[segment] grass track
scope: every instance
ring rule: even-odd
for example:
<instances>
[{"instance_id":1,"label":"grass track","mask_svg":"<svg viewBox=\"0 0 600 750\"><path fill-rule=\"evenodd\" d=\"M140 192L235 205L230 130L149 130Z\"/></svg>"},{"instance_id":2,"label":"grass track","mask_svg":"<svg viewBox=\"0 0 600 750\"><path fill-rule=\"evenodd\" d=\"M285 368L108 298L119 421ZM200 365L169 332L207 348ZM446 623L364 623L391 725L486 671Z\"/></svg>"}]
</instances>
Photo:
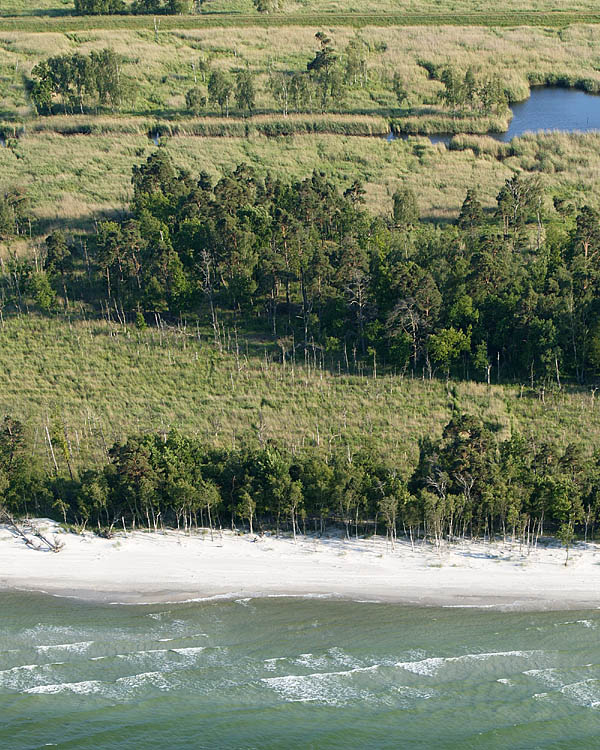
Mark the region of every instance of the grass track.
<instances>
[{"instance_id":1,"label":"grass track","mask_svg":"<svg viewBox=\"0 0 600 750\"><path fill-rule=\"evenodd\" d=\"M356 28L396 26L461 26L514 27L523 26L561 28L574 24L600 24L600 12L586 11L520 11L513 10L504 12L450 13L371 13L367 14L330 12L298 14L265 15L234 13L210 13L187 16L160 16L160 29L199 29L223 27L271 27L294 26L352 27ZM152 16L88 16L28 17L17 16L0 18L0 31L45 32L69 32L85 30L117 29L132 30L154 29L154 21Z\"/></svg>"}]
</instances>

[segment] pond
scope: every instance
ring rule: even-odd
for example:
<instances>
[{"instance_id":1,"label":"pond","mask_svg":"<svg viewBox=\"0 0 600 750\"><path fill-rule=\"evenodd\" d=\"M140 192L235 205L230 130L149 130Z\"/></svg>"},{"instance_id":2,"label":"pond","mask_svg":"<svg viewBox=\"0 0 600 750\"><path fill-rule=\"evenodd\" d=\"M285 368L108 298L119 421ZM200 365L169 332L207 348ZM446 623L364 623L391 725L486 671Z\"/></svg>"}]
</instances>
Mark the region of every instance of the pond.
<instances>
[{"instance_id":1,"label":"pond","mask_svg":"<svg viewBox=\"0 0 600 750\"><path fill-rule=\"evenodd\" d=\"M600 96L573 89L554 87L532 87L529 98L521 102L514 103L511 107L513 114L508 130L502 133L488 133L488 135L502 142L508 142L513 138L528 132L534 133L544 131L579 132L600 131ZM433 144L440 143L449 144L453 136L449 134L436 134L429 137ZM387 140L394 140L391 133ZM408 136L399 136L405 139Z\"/></svg>"},{"instance_id":2,"label":"pond","mask_svg":"<svg viewBox=\"0 0 600 750\"><path fill-rule=\"evenodd\" d=\"M586 132L600 129L600 96L573 89L550 87L533 87L529 99L511 105L513 116L507 132L493 136L500 140L506 142L527 132L535 132L547 130L555 130L565 132Z\"/></svg>"}]
</instances>

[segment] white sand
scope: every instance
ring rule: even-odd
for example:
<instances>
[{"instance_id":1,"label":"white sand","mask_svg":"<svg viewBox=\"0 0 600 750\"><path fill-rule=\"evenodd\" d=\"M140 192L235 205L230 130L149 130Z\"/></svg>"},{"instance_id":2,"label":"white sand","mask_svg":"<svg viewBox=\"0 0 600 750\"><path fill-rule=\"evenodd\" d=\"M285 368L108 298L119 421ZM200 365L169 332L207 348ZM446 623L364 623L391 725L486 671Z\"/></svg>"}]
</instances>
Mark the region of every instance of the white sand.
<instances>
[{"instance_id":1,"label":"white sand","mask_svg":"<svg viewBox=\"0 0 600 750\"><path fill-rule=\"evenodd\" d=\"M600 608L600 545L577 545L572 552L568 567L564 566L565 551L558 547L539 547L528 554L519 552L519 544L487 543L482 542L445 546L439 551L429 545L418 544L413 552L409 543L398 542L393 552L383 539L358 540L298 538L297 542L288 538L237 536L229 532L215 534L213 542L207 532L187 536L183 533L119 533L109 540L92 535L58 534L65 547L58 553L33 551L7 529L0 526L0 587L4 589L27 589L100 601L129 603L190 600L221 596L233 598L276 595L314 595L431 605L533 609ZM59 529L49 521L40 523L51 535Z\"/></svg>"}]
</instances>

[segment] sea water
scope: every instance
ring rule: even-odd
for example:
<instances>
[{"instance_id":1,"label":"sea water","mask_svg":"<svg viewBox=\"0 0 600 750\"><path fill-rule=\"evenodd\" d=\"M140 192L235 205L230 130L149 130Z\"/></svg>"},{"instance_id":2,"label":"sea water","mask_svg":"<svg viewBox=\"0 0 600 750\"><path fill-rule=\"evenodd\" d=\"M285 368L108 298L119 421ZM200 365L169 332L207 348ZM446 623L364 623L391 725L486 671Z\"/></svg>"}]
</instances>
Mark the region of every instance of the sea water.
<instances>
[{"instance_id":1,"label":"sea water","mask_svg":"<svg viewBox=\"0 0 600 750\"><path fill-rule=\"evenodd\" d=\"M0 749L21 750L47 747L134 750L194 748L461 748L565 748L600 748L600 611L529 613L470 608L418 608L383 603L281 597L130 606L95 604L37 594L0 592Z\"/></svg>"}]
</instances>

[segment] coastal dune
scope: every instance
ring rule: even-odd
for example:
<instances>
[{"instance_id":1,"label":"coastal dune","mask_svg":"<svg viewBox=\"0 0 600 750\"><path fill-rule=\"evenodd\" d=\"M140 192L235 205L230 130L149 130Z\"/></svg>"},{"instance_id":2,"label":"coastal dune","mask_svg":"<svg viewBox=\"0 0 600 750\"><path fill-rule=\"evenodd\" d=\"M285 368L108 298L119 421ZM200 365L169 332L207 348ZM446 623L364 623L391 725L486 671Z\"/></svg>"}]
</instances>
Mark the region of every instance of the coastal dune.
<instances>
[{"instance_id":1,"label":"coastal dune","mask_svg":"<svg viewBox=\"0 0 600 750\"><path fill-rule=\"evenodd\" d=\"M190 535L180 532L121 532L107 540L91 534L66 533L51 521L42 521L38 526L64 543L60 553L38 551L27 546L7 528L0 527L0 588L38 591L96 601L129 604L266 596L327 596L361 600L397 602L415 605L465 606L531 610L558 609L580 609L600 607L600 546L593 543L575 545L565 568L565 550L553 544L541 544L529 551L517 543L471 541L434 547L428 544L399 541L393 547L382 538L359 539L261 536L224 531L211 534L205 529Z\"/></svg>"}]
</instances>

